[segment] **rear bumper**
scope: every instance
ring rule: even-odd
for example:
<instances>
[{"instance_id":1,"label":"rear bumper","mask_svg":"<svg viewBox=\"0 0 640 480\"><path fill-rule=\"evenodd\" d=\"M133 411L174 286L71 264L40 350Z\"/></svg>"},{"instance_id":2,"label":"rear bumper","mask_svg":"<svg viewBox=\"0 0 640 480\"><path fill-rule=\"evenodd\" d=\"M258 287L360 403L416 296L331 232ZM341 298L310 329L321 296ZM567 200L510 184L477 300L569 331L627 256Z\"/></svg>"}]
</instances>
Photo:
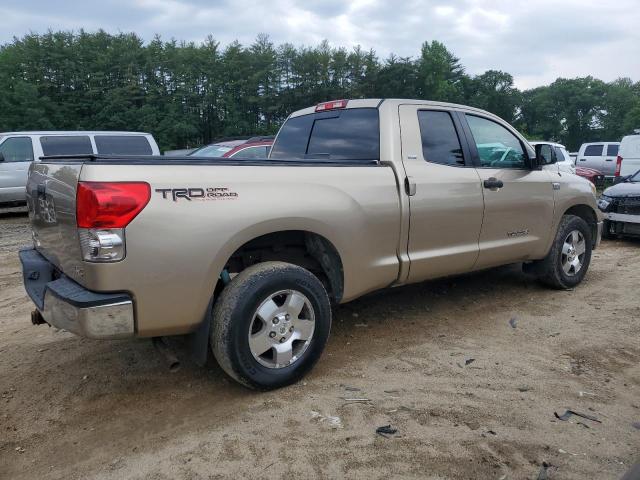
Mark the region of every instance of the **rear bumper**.
<instances>
[{"instance_id":1,"label":"rear bumper","mask_svg":"<svg viewBox=\"0 0 640 480\"><path fill-rule=\"evenodd\" d=\"M135 335L133 301L127 293L99 293L90 291L63 275L56 275L53 265L34 249L22 249L19 254L22 265L25 289L46 322L51 325L87 338L104 339L126 338Z\"/></svg>"}]
</instances>

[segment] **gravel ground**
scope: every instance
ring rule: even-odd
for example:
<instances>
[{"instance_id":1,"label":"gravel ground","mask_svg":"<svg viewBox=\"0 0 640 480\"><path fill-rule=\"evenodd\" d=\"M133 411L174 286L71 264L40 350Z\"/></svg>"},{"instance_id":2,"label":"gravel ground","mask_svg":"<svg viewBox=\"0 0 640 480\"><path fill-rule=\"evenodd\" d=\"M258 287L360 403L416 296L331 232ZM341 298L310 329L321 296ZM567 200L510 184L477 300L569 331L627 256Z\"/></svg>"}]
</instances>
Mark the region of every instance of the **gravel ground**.
<instances>
[{"instance_id":1,"label":"gravel ground","mask_svg":"<svg viewBox=\"0 0 640 480\"><path fill-rule=\"evenodd\" d=\"M25 214L3 213L0 222L0 478L21 479L174 479L303 477L308 478L429 478L536 479L544 461L551 479L618 479L640 456L640 430L632 425L640 420L640 300L639 293L640 241L609 241L596 252L586 281L574 291L552 291L541 287L513 266L381 292L340 307L335 315L332 336L321 360L305 381L283 390L258 394L245 389L228 380L214 361L202 369L184 359L181 371L171 374L148 340L99 342L78 338L66 332L29 324L31 305L22 288L17 248L30 240ZM577 417L562 422L553 416L569 408L597 418L600 422ZM377 426L390 425L398 431L385 437L375 433Z\"/></svg>"}]
</instances>

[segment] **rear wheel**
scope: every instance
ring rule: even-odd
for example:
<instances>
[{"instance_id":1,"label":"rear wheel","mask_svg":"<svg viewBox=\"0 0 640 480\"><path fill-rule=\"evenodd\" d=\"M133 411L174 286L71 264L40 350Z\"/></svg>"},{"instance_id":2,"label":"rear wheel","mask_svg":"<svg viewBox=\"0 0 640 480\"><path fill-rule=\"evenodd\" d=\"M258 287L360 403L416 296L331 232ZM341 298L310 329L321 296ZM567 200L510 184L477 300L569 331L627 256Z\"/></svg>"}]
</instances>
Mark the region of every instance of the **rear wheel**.
<instances>
[{"instance_id":1,"label":"rear wheel","mask_svg":"<svg viewBox=\"0 0 640 480\"><path fill-rule=\"evenodd\" d=\"M590 227L582 218L571 215L565 215L561 221L554 241L549 254L535 265L540 280L547 285L559 289L567 289L575 287L583 280L590 264L592 249L592 236Z\"/></svg>"},{"instance_id":2,"label":"rear wheel","mask_svg":"<svg viewBox=\"0 0 640 480\"><path fill-rule=\"evenodd\" d=\"M223 291L214 308L212 321L211 344L214 355L225 372L239 382L251 388L266 390L281 387L295 382L310 370L322 353L329 334L331 322L331 310L328 296L321 282L310 272L298 266L281 262L266 262L251 267L238 274Z\"/></svg>"}]
</instances>

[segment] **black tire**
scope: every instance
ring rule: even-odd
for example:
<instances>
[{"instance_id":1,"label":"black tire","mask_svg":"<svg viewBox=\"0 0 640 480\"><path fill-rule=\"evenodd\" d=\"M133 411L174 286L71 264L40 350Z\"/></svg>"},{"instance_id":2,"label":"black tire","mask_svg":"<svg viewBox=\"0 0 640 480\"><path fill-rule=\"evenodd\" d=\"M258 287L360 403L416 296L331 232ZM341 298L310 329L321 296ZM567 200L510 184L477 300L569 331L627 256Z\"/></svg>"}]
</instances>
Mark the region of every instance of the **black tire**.
<instances>
[{"instance_id":1,"label":"black tire","mask_svg":"<svg viewBox=\"0 0 640 480\"><path fill-rule=\"evenodd\" d=\"M309 371L320 357L329 336L331 324L331 309L328 295L320 280L306 269L283 262L264 262L248 268L240 273L224 288L213 309L210 341L215 358L226 373L240 383L252 389L267 390L279 388L296 382ZM259 306L277 292L290 290L302 293L310 303L315 319L315 324L310 341L303 352L289 365L277 368L270 368L258 362L251 351L248 337Z\"/></svg>"},{"instance_id":2,"label":"black tire","mask_svg":"<svg viewBox=\"0 0 640 480\"><path fill-rule=\"evenodd\" d=\"M546 285L556 289L570 289L581 283L587 272L590 263L593 245L592 240L592 233L590 227L582 218L572 215L564 215L559 226L553 243L551 249L546 257L536 263L535 267L539 280ZM581 268L577 273L570 275L565 272L563 268L563 254L562 250L566 239L570 233L577 230L582 234L585 244L585 250Z\"/></svg>"}]
</instances>

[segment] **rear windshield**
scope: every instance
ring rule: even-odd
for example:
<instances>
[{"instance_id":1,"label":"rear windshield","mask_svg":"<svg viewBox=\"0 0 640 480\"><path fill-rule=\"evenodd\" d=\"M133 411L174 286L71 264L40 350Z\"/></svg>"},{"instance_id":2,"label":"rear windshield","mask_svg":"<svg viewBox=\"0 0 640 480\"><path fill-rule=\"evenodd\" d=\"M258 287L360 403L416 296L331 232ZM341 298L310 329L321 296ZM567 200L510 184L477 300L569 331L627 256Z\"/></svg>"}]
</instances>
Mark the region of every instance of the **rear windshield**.
<instances>
[{"instance_id":1,"label":"rear windshield","mask_svg":"<svg viewBox=\"0 0 640 480\"><path fill-rule=\"evenodd\" d=\"M97 135L94 137L98 154L129 155L152 155L152 149L146 137L129 135L125 136L121 135Z\"/></svg>"},{"instance_id":2,"label":"rear windshield","mask_svg":"<svg viewBox=\"0 0 640 480\"><path fill-rule=\"evenodd\" d=\"M315 113L289 119L280 130L270 155L270 159L287 159L365 161L379 160L379 119L378 110L374 108L358 108Z\"/></svg>"},{"instance_id":3,"label":"rear windshield","mask_svg":"<svg viewBox=\"0 0 640 480\"><path fill-rule=\"evenodd\" d=\"M93 154L93 151L89 136L42 136L40 140L44 156L63 155L74 155Z\"/></svg>"}]
</instances>

